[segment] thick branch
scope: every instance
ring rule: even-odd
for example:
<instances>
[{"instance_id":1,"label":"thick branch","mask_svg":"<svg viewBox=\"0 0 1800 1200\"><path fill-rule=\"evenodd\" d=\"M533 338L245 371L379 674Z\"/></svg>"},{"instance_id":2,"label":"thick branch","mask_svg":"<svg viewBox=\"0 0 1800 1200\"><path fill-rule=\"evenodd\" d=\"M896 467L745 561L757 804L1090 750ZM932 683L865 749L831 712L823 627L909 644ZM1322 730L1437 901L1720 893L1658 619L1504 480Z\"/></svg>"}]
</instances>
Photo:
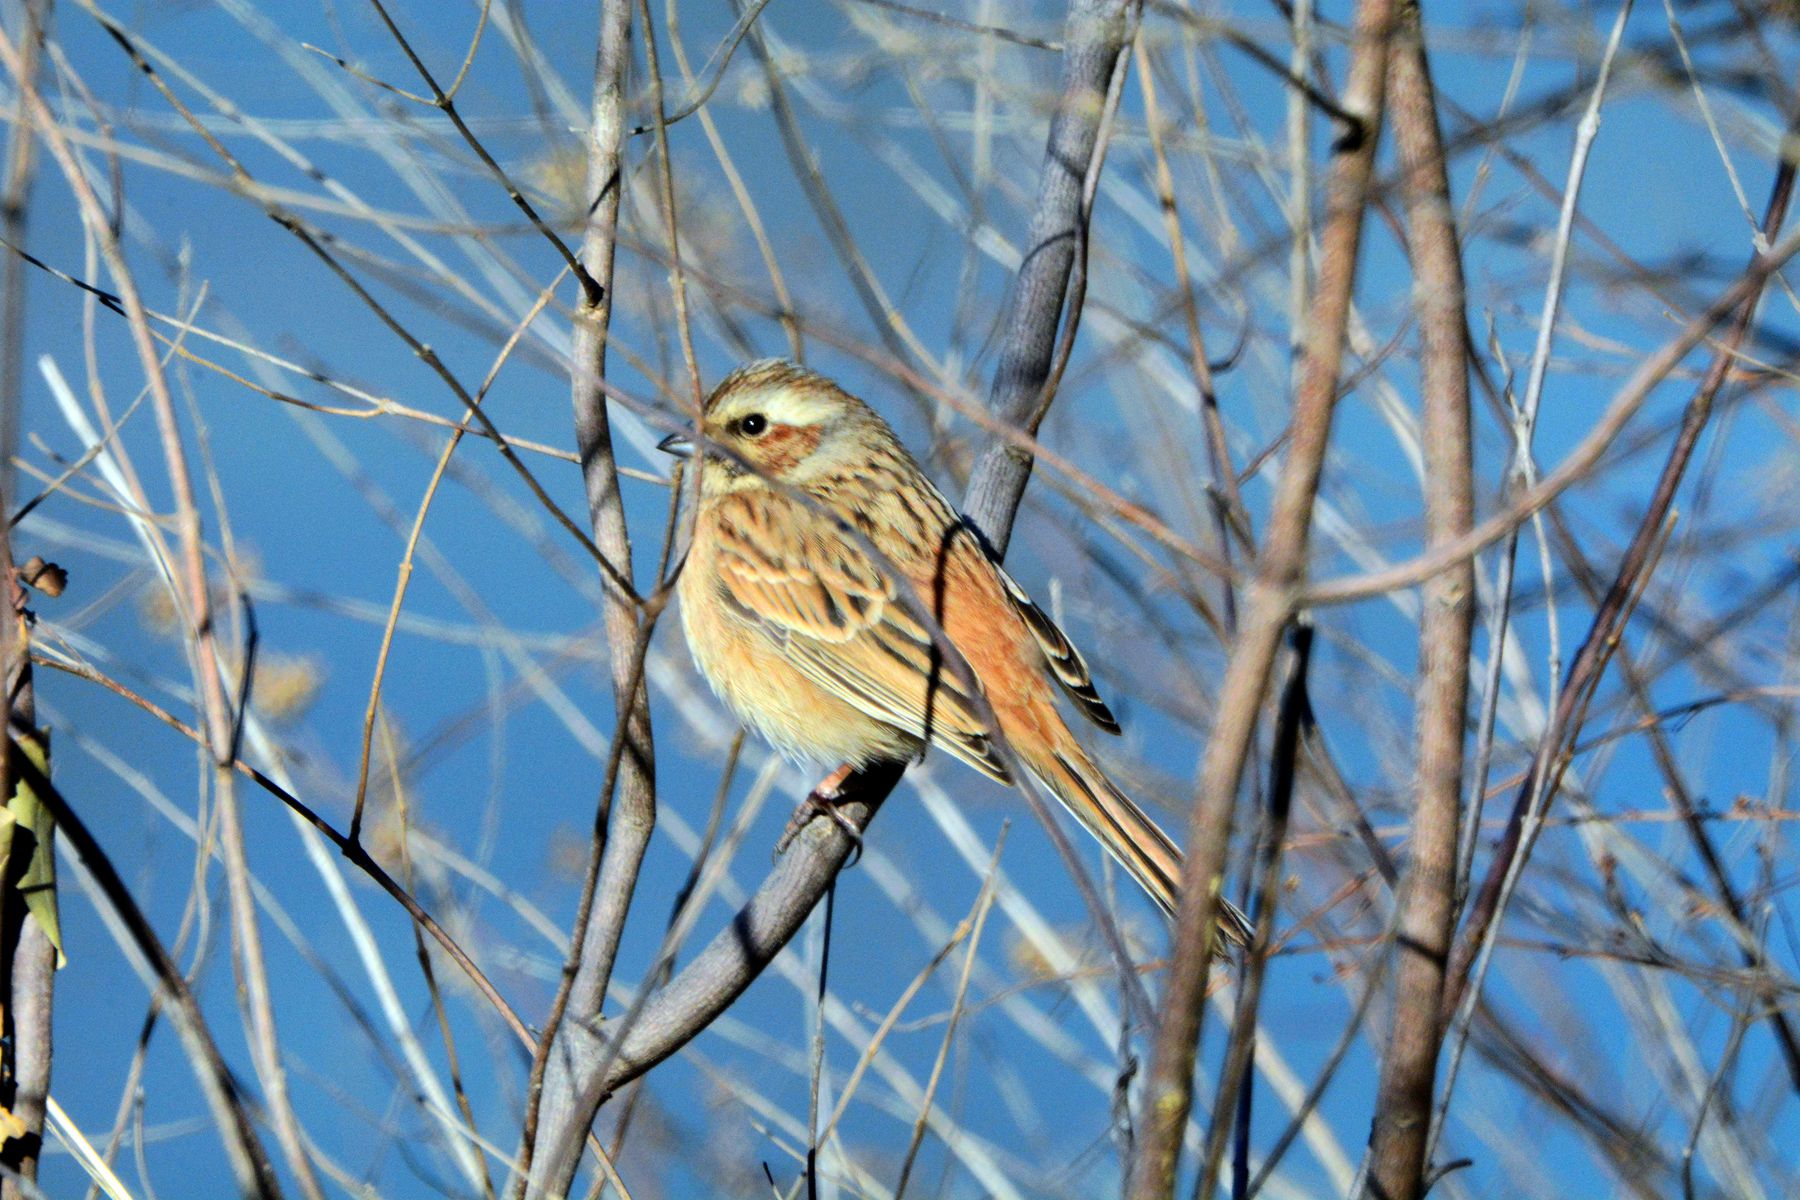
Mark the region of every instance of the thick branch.
<instances>
[{"instance_id":1,"label":"thick branch","mask_svg":"<svg viewBox=\"0 0 1800 1200\"><path fill-rule=\"evenodd\" d=\"M822 896L817 880L823 871L829 881L843 865L853 848L850 837L835 821L815 820L805 826L752 898L700 954L640 1011L620 1045L614 1048L602 1084L603 1093L614 1091L670 1056L734 1002L800 929ZM850 798L833 803L838 813L862 830L903 774L904 764L881 764L846 781L840 790Z\"/></svg>"},{"instance_id":2,"label":"thick branch","mask_svg":"<svg viewBox=\"0 0 1800 1200\"><path fill-rule=\"evenodd\" d=\"M1211 963L1211 946L1235 801L1281 636L1304 581L1313 505L1326 452L1344 352L1364 214L1373 173L1394 11L1394 0L1362 0L1357 9L1354 47L1343 107L1361 123L1342 132L1333 154L1318 284L1304 342L1304 358L1294 400L1289 454L1282 471L1256 575L1231 653L1189 826L1173 958L1149 1080L1140 1156L1128 1193L1137 1200L1159 1200L1173 1195L1182 1135L1191 1107L1193 1074Z\"/></svg>"},{"instance_id":3,"label":"thick branch","mask_svg":"<svg viewBox=\"0 0 1800 1200\"><path fill-rule=\"evenodd\" d=\"M1014 292L1003 344L989 396L990 412L1010 424L1035 435L1053 399L1052 371L1068 285L1082 231L1084 181L1095 152L1108 85L1124 45L1129 5L1122 0L1072 0L1066 29L1063 86L1048 137L1035 207ZM1009 542L1014 518L1032 470L1033 457L1026 448L1010 440L994 439L979 458L965 495L965 511L1002 555Z\"/></svg>"},{"instance_id":4,"label":"thick branch","mask_svg":"<svg viewBox=\"0 0 1800 1200\"><path fill-rule=\"evenodd\" d=\"M595 855L572 949L573 976L566 975L534 1067L534 1082L541 1084L528 1111L523 1150L531 1194L561 1195L569 1191L597 1105L583 1102L584 1082L598 1050L595 1032L640 867L655 823L654 765L647 692L642 679L643 641L648 635L639 604L609 587L604 612L621 755L616 765L616 803L611 771L597 814ZM576 437L595 543L630 581L630 545L611 440L604 385L626 122L626 83L630 58L631 0L605 0L602 9L590 121L586 193L591 206L579 258L602 293L585 301L575 321L571 368Z\"/></svg>"},{"instance_id":5,"label":"thick branch","mask_svg":"<svg viewBox=\"0 0 1800 1200\"><path fill-rule=\"evenodd\" d=\"M1395 1007L1375 1102L1367 1172L1369 1195L1406 1200L1422 1196L1435 1073L1443 1033L1438 1017L1454 920L1456 861L1475 583L1472 561L1465 559L1426 582L1423 589L1415 737L1417 757L1411 855L1399 897ZM1436 104L1417 7L1408 6L1393 43L1388 98L1402 169L1421 349L1421 395L1427 544L1434 547L1466 533L1474 517L1465 285Z\"/></svg>"}]
</instances>

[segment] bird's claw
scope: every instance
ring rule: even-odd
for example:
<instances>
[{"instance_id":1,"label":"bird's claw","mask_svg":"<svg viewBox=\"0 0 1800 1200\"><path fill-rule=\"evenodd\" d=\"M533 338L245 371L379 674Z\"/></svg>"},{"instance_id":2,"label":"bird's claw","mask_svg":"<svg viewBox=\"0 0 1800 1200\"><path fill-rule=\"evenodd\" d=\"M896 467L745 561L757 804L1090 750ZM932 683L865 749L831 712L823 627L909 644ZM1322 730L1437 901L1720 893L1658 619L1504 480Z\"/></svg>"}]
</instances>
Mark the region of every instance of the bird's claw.
<instances>
[{"instance_id":1,"label":"bird's claw","mask_svg":"<svg viewBox=\"0 0 1800 1200\"><path fill-rule=\"evenodd\" d=\"M846 868L855 864L863 855L863 832L839 807L846 799L841 787L851 774L850 768L842 766L807 795L795 809L775 845L774 856L778 858L783 855L796 837L816 817L823 816L835 823L851 842L851 854L845 864Z\"/></svg>"}]
</instances>

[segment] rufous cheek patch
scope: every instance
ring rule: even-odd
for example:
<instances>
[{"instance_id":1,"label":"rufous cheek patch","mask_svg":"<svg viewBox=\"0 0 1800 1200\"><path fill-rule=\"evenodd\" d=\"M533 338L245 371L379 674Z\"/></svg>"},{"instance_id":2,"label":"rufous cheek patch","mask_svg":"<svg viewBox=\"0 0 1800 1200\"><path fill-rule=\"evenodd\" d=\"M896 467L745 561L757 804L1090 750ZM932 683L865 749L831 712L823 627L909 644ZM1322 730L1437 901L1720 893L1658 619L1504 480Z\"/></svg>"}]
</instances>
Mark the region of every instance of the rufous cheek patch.
<instances>
[{"instance_id":1,"label":"rufous cheek patch","mask_svg":"<svg viewBox=\"0 0 1800 1200\"><path fill-rule=\"evenodd\" d=\"M770 427L757 446L756 455L769 473L778 476L790 470L810 455L819 445L822 430L815 426L797 426L776 424Z\"/></svg>"}]
</instances>

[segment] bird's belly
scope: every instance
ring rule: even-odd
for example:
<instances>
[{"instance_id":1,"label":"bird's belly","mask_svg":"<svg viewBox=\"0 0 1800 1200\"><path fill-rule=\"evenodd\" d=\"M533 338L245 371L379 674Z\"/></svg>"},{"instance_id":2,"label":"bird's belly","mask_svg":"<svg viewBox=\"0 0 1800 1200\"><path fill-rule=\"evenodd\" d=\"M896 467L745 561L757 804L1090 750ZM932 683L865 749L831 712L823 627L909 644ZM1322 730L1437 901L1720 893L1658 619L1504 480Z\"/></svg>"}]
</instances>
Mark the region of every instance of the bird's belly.
<instances>
[{"instance_id":1,"label":"bird's belly","mask_svg":"<svg viewBox=\"0 0 1800 1200\"><path fill-rule=\"evenodd\" d=\"M872 762L916 757L920 740L835 696L792 665L765 635L720 611L716 603L684 593L681 608L684 629L697 666L726 705L745 724L790 758L863 766Z\"/></svg>"}]
</instances>

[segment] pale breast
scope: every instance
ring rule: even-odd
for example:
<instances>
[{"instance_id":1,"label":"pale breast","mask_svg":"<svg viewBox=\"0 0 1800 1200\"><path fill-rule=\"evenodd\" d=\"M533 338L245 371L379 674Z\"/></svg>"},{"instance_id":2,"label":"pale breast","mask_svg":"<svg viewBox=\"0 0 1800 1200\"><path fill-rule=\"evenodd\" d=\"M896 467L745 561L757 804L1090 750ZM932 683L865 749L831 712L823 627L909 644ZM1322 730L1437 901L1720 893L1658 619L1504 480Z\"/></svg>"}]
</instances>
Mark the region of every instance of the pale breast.
<instances>
[{"instance_id":1,"label":"pale breast","mask_svg":"<svg viewBox=\"0 0 1800 1200\"><path fill-rule=\"evenodd\" d=\"M694 543L678 585L682 625L697 668L738 719L789 757L831 764L846 762L858 765L917 756L920 741L895 726L879 720L827 691L788 661L781 648L769 635L735 611L719 586L718 564L708 523L722 519L716 511L702 514Z\"/></svg>"}]
</instances>

